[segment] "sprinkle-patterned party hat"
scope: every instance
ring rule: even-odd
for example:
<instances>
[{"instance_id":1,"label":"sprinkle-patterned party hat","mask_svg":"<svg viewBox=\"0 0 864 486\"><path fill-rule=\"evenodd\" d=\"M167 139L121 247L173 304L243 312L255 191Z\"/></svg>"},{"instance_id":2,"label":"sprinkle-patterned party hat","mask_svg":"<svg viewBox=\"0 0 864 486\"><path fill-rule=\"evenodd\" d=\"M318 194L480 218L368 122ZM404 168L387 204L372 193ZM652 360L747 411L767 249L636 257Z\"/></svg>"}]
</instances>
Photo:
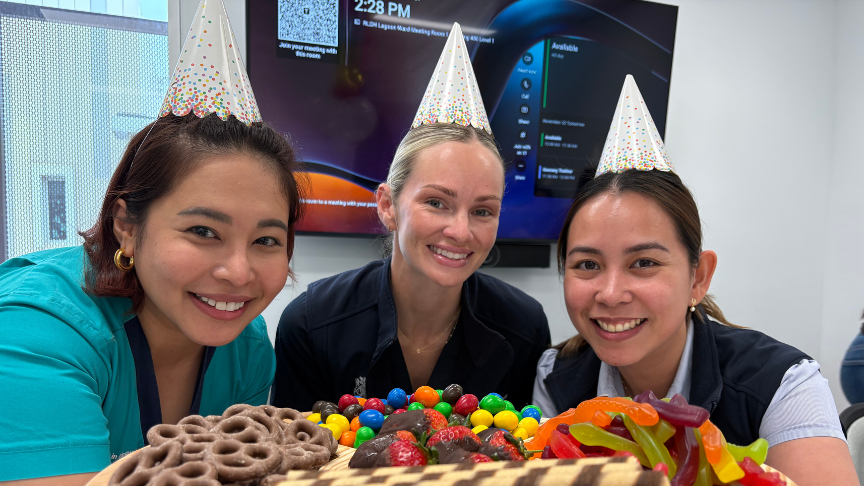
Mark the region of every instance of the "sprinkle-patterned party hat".
<instances>
[{"instance_id":1,"label":"sprinkle-patterned party hat","mask_svg":"<svg viewBox=\"0 0 864 486\"><path fill-rule=\"evenodd\" d=\"M621 172L628 169L670 171L674 170L668 156L664 144L633 77L628 74L626 78L595 176L599 176L607 172Z\"/></svg>"},{"instance_id":2,"label":"sprinkle-patterned party hat","mask_svg":"<svg viewBox=\"0 0 864 486\"><path fill-rule=\"evenodd\" d=\"M466 47L460 24L454 23L448 39L412 124L412 128L431 123L456 123L485 130L491 134L489 122Z\"/></svg>"},{"instance_id":3,"label":"sprinkle-patterned party hat","mask_svg":"<svg viewBox=\"0 0 864 486\"><path fill-rule=\"evenodd\" d=\"M262 119L225 10L222 0L201 0L175 69L172 74L173 78L160 112L160 117L172 113L178 116L187 115L191 109L199 118L215 112L223 121L232 115L247 125Z\"/></svg>"}]
</instances>

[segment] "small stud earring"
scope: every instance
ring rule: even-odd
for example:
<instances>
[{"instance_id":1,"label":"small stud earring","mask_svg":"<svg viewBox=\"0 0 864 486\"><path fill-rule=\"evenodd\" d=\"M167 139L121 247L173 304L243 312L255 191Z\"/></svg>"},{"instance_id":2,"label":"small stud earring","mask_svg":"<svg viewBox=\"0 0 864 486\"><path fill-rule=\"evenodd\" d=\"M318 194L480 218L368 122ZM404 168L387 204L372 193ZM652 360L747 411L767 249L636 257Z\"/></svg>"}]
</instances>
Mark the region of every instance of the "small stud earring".
<instances>
[{"instance_id":1,"label":"small stud earring","mask_svg":"<svg viewBox=\"0 0 864 486\"><path fill-rule=\"evenodd\" d=\"M695 312L696 310L697 309L695 307L697 303L696 299L691 299L691 303L690 312Z\"/></svg>"}]
</instances>

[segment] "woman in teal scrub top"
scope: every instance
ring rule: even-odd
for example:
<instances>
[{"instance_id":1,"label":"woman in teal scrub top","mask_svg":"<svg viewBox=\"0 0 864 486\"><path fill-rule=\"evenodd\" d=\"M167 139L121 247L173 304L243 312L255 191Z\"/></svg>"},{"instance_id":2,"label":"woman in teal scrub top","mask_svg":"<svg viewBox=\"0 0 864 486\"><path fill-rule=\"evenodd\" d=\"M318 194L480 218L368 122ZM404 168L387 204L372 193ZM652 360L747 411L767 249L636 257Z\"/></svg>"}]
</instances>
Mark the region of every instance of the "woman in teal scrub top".
<instances>
[{"instance_id":1,"label":"woman in teal scrub top","mask_svg":"<svg viewBox=\"0 0 864 486\"><path fill-rule=\"evenodd\" d=\"M223 122L214 114L201 119L190 113L182 118L169 114L133 137L109 185L96 225L84 233L84 246L48 250L9 259L0 268L0 481L23 480L20 484L80 485L113 461L145 445L145 432L156 423L173 423L190 414L219 414L232 403L266 404L276 362L261 313L286 284L304 187L290 143L260 121L247 126L232 117Z\"/></svg>"}]
</instances>

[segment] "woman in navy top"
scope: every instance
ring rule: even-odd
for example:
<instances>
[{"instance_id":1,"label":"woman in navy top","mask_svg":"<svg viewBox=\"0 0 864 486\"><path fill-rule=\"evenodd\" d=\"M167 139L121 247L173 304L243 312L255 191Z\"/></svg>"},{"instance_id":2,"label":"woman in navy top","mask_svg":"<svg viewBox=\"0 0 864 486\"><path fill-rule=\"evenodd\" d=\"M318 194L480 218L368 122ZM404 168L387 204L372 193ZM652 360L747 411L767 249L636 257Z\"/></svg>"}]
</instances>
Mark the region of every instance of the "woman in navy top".
<instances>
[{"instance_id":1,"label":"woman in navy top","mask_svg":"<svg viewBox=\"0 0 864 486\"><path fill-rule=\"evenodd\" d=\"M277 362L272 401L276 406L309 409L317 399L336 401L343 393L384 398L394 386L411 391L424 384L440 389L454 382L478 397L496 391L519 407L530 401L537 360L551 341L543 306L526 294L492 277L476 273L495 242L504 186L504 167L491 134L479 129L453 124L426 124L411 130L397 149L387 180L376 192L380 220L391 233L392 257L313 284L286 308L279 323L275 345Z\"/></svg>"}]
</instances>

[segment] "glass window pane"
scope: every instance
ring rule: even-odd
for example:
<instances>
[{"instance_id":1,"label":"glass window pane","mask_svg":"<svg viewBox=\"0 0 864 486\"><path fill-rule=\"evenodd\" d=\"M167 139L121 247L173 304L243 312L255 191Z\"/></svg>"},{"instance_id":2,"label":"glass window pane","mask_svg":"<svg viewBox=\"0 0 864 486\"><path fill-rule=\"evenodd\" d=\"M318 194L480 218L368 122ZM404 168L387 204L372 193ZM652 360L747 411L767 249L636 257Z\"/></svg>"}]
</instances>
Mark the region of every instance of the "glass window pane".
<instances>
[{"instance_id":1,"label":"glass window pane","mask_svg":"<svg viewBox=\"0 0 864 486\"><path fill-rule=\"evenodd\" d=\"M0 260L42 249L81 244L78 232L94 225L109 180L131 136L156 118L168 84L168 52L167 23L74 10L65 10L0 1L0 166L2 197L0 207ZM124 0L127 6L143 11L144 0Z\"/></svg>"}]
</instances>

